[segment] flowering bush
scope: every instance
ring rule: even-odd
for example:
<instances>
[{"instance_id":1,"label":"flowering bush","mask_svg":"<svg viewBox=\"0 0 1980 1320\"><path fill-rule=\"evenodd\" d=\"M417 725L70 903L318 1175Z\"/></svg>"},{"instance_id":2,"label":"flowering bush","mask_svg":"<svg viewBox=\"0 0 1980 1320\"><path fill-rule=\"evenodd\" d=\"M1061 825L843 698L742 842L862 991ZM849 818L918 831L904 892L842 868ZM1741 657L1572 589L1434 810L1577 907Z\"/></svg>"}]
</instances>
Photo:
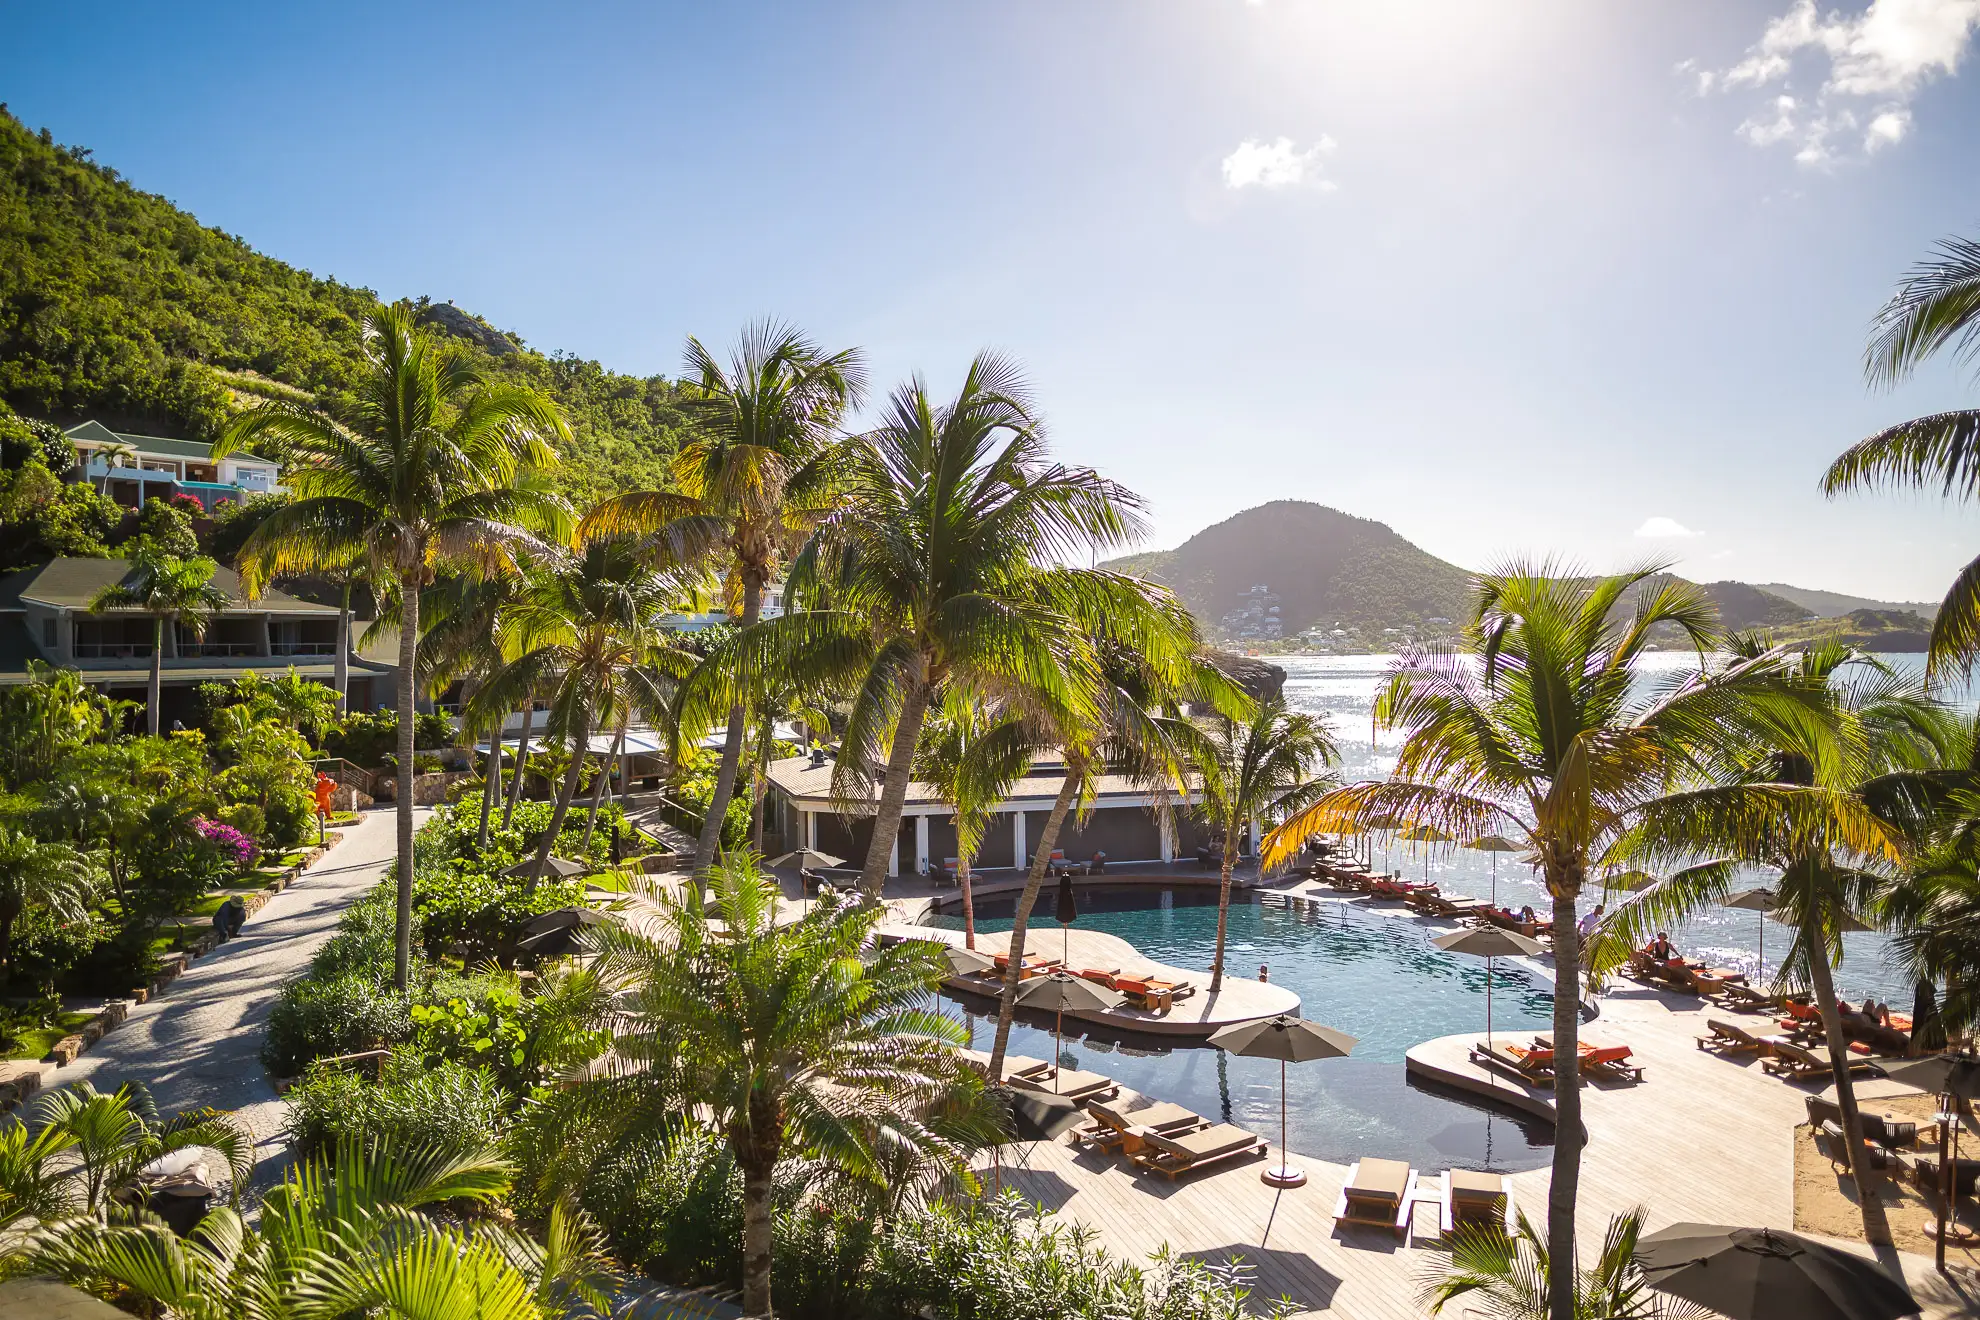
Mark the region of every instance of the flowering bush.
<instances>
[{"instance_id":1,"label":"flowering bush","mask_svg":"<svg viewBox=\"0 0 1980 1320\"><path fill-rule=\"evenodd\" d=\"M233 862L237 871L244 871L251 866L260 853L255 841L235 827L216 820L201 818L194 823L195 831L222 856Z\"/></svg>"}]
</instances>

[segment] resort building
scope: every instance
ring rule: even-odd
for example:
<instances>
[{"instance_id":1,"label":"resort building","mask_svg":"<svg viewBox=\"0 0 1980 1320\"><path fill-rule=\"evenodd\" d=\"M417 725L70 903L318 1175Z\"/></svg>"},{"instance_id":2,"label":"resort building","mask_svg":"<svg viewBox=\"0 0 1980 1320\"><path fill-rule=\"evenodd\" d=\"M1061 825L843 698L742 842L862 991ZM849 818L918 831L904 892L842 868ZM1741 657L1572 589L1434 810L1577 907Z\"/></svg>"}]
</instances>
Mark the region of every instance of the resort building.
<instances>
[{"instance_id":1,"label":"resort building","mask_svg":"<svg viewBox=\"0 0 1980 1320\"><path fill-rule=\"evenodd\" d=\"M132 570L124 559L62 558L0 577L0 686L24 681L30 659L80 671L84 680L116 697L142 700L147 685L154 637L153 617L135 609L92 610L91 601L105 588L123 581ZM191 689L200 682L233 677L248 669L283 671L292 667L305 677L331 684L339 646L345 644L339 610L268 589L257 599L247 600L234 571L221 567L213 579L231 601L197 638L182 625L165 628L162 660L164 716L167 723L190 709ZM363 709L392 695L392 669L354 659L349 679L352 708Z\"/></svg>"},{"instance_id":2,"label":"resort building","mask_svg":"<svg viewBox=\"0 0 1980 1320\"><path fill-rule=\"evenodd\" d=\"M70 478L92 484L118 503L135 508L150 498L165 498L176 494L192 496L210 513L219 503L243 500L247 495L279 491L279 465L245 451L214 461L205 442L116 432L91 419L65 432L77 451L78 462Z\"/></svg>"},{"instance_id":3,"label":"resort building","mask_svg":"<svg viewBox=\"0 0 1980 1320\"><path fill-rule=\"evenodd\" d=\"M1153 792L1145 783L1122 775L1097 775L1090 812L1083 822L1068 814L1055 847L1071 862L1086 862L1103 852L1108 868L1165 865L1180 857L1193 857L1204 842L1203 827L1186 808L1196 804L1195 794ZM867 855L879 793L877 782L863 798L851 802L835 797L831 784L835 763L821 751L771 763L765 827L780 833L787 847L803 846L859 863ZM1064 776L1063 760L1052 755L1041 757L1011 795L996 807L996 815L972 864L973 872L1027 867ZM931 783L910 783L890 874L952 871L957 853L954 808Z\"/></svg>"}]
</instances>

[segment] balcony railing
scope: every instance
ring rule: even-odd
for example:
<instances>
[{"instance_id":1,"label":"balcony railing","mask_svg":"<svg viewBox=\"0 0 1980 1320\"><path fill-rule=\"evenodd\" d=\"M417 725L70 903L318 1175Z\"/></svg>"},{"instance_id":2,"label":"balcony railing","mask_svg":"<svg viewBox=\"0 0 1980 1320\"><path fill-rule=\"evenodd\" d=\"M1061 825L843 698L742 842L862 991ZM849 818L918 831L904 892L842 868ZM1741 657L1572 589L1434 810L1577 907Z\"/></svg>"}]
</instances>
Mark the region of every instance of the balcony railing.
<instances>
[{"instance_id":1,"label":"balcony railing","mask_svg":"<svg viewBox=\"0 0 1980 1320\"><path fill-rule=\"evenodd\" d=\"M337 644L333 641L273 641L271 645L271 654L275 656L335 656Z\"/></svg>"},{"instance_id":2,"label":"balcony railing","mask_svg":"<svg viewBox=\"0 0 1980 1320\"><path fill-rule=\"evenodd\" d=\"M154 647L149 643L78 642L74 643L74 655L80 659L149 659Z\"/></svg>"},{"instance_id":3,"label":"balcony railing","mask_svg":"<svg viewBox=\"0 0 1980 1320\"><path fill-rule=\"evenodd\" d=\"M178 649L179 657L188 659L209 658L236 658L257 656L260 652L259 643L236 641L204 641L200 642L181 642Z\"/></svg>"}]
</instances>

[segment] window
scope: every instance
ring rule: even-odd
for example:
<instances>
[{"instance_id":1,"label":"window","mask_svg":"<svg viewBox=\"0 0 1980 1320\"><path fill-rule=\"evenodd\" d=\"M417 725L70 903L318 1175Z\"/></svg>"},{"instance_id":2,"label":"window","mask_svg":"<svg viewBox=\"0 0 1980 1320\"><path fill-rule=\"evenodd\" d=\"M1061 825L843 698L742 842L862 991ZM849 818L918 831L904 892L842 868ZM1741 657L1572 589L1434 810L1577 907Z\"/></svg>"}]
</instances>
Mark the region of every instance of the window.
<instances>
[{"instance_id":1,"label":"window","mask_svg":"<svg viewBox=\"0 0 1980 1320\"><path fill-rule=\"evenodd\" d=\"M42 643L45 650L54 650L57 646L57 623L53 617L43 619L43 636Z\"/></svg>"}]
</instances>

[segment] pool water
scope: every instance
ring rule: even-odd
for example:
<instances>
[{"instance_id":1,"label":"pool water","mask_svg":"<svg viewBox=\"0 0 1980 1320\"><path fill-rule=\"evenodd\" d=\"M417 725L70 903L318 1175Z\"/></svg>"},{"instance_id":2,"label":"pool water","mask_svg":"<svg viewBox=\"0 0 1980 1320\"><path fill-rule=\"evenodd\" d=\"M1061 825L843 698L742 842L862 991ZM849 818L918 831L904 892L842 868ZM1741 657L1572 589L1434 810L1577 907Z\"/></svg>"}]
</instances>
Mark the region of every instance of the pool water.
<instances>
[{"instance_id":1,"label":"pool water","mask_svg":"<svg viewBox=\"0 0 1980 1320\"><path fill-rule=\"evenodd\" d=\"M1238 895L1230 908L1226 966L1230 975L1255 976L1263 963L1273 981L1300 996L1303 1016L1359 1038L1351 1056L1291 1065L1285 1070L1292 1150L1345 1164L1364 1155L1405 1159L1424 1169L1455 1167L1509 1171L1538 1167L1551 1158L1551 1127L1493 1111L1458 1093L1410 1080L1403 1065L1407 1049L1425 1039L1484 1028L1486 962L1440 952L1415 923L1341 909L1313 912L1263 905ZM1280 1066L1164 1037L1093 1033L1068 1020L1062 1062L1113 1077L1120 1084L1280 1140ZM1118 935L1160 963L1205 970L1197 980L1201 994L1214 950L1217 914L1215 889L1082 888L1079 927ZM1493 979L1493 1025L1497 1033L1543 1031L1551 1024L1552 998L1518 971L1500 967ZM1009 1048L1013 1052L1050 1059L1052 1017L1020 1011ZM995 1033L995 1006L985 998L957 998L977 1049L990 1049ZM1031 922L1027 948L1050 956L1061 929L1046 911ZM1005 931L1011 926L1011 899L978 904L979 931ZM960 929L960 915L932 917L933 924Z\"/></svg>"}]
</instances>

